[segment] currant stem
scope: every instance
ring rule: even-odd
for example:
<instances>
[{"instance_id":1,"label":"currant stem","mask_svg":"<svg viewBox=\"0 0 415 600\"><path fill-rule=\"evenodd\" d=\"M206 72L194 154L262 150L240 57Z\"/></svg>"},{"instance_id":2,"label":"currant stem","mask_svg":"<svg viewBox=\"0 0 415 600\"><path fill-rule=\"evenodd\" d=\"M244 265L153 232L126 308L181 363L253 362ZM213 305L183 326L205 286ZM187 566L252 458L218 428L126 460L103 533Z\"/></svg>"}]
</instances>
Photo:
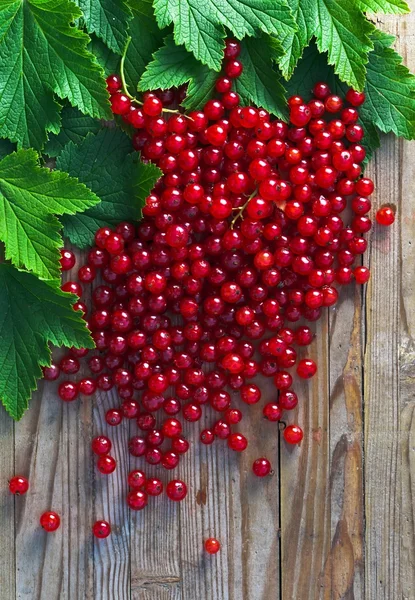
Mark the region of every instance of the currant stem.
<instances>
[{"instance_id":1,"label":"currant stem","mask_svg":"<svg viewBox=\"0 0 415 600\"><path fill-rule=\"evenodd\" d=\"M125 60L128 48L131 41L131 36L128 36L124 51L121 59L120 68L120 75L122 83L122 86L124 94L132 100L139 103L139 105L143 103L139 102L129 93L125 78L124 67Z\"/></svg>"},{"instance_id":2,"label":"currant stem","mask_svg":"<svg viewBox=\"0 0 415 600\"><path fill-rule=\"evenodd\" d=\"M125 77L124 67L127 51L132 38L128 36L124 51L121 59L120 68L120 77L121 77L123 93L133 102L141 106L144 104L140 101L129 92ZM171 109L163 108L162 113L180 114L184 117L192 120L190 116L180 113L180 111L176 109Z\"/></svg>"},{"instance_id":3,"label":"currant stem","mask_svg":"<svg viewBox=\"0 0 415 600\"><path fill-rule=\"evenodd\" d=\"M236 222L239 218L242 218L243 212L246 208L252 198L257 194L258 190L256 188L255 191L250 195L248 199L242 207L238 208L238 212L231 222L230 229L233 229Z\"/></svg>"}]
</instances>

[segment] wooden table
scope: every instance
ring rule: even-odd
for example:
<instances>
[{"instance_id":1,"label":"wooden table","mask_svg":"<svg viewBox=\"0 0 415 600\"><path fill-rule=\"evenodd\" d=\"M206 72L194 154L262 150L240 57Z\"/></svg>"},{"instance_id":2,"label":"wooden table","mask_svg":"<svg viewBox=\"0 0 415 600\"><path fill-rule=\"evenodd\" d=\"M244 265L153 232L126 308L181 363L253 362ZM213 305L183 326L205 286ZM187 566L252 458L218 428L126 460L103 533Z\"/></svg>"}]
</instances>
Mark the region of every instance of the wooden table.
<instances>
[{"instance_id":1,"label":"wooden table","mask_svg":"<svg viewBox=\"0 0 415 600\"><path fill-rule=\"evenodd\" d=\"M276 426L259 418L244 425L251 439L249 451L239 458L219 444L206 448L198 445L195 425L187 429L193 448L177 473L191 484L188 499L179 506L161 497L141 513L131 515L124 501L127 469L137 463L127 452L128 425L110 431L120 466L111 477L97 475L89 447L92 435L108 431L103 418L105 409L118 404L114 396L102 394L69 406L57 400L55 384L41 384L27 414L17 426L2 411L0 417L0 515L1 519L0 600L413 600L415 596L415 288L414 146L386 136L369 169L376 182L375 206L387 202L397 207L398 221L390 229L373 228L366 260L373 274L367 287L342 290L339 304L326 313L316 327L317 337L310 354L319 362L319 374L311 383L295 384L301 400L295 419L305 428L305 438L300 447L286 447ZM408 65L415 71L415 14L403 18L387 17L378 20L385 28L398 36L397 47ZM15 500L7 493L7 479L14 473L26 474L31 480L31 493ZM52 507L62 515L62 529L48 536L38 528L39 513ZM275 471L274 477L259 481L251 473L252 460L264 454L272 459ZM107 518L113 525L113 533L107 541L93 540L90 527L95 518ZM213 535L220 539L224 548L213 558L201 550L204 538ZM271 399L271 387L263 392Z\"/></svg>"}]
</instances>

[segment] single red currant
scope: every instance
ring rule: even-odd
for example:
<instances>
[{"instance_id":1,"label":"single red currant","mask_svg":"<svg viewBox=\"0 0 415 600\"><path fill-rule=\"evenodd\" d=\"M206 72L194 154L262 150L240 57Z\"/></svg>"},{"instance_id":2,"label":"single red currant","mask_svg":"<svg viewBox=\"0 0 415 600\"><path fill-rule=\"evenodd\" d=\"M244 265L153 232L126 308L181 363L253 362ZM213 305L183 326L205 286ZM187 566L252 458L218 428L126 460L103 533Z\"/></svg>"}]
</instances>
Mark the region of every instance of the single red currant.
<instances>
[{"instance_id":1,"label":"single red currant","mask_svg":"<svg viewBox=\"0 0 415 600\"><path fill-rule=\"evenodd\" d=\"M54 532L59 528L60 524L60 519L59 515L55 512L51 511L47 511L41 515L40 519L40 523L43 529L48 532Z\"/></svg>"},{"instance_id":2,"label":"single red currant","mask_svg":"<svg viewBox=\"0 0 415 600\"><path fill-rule=\"evenodd\" d=\"M112 444L109 438L105 436L98 436L93 439L91 444L92 450L95 454L99 456L109 454L112 448Z\"/></svg>"},{"instance_id":3,"label":"single red currant","mask_svg":"<svg viewBox=\"0 0 415 600\"><path fill-rule=\"evenodd\" d=\"M204 547L207 553L210 554L215 554L219 552L220 550L220 542L215 538L208 538L204 543Z\"/></svg>"},{"instance_id":4,"label":"single red currant","mask_svg":"<svg viewBox=\"0 0 415 600\"><path fill-rule=\"evenodd\" d=\"M101 455L103 456L99 456L97 463L97 467L99 471L103 474L110 474L114 472L116 468L116 460L112 457L108 455Z\"/></svg>"},{"instance_id":5,"label":"single red currant","mask_svg":"<svg viewBox=\"0 0 415 600\"><path fill-rule=\"evenodd\" d=\"M259 477L264 477L270 474L271 472L271 464L269 460L265 458L259 458L254 461L252 468L254 474Z\"/></svg>"},{"instance_id":6,"label":"single red currant","mask_svg":"<svg viewBox=\"0 0 415 600\"><path fill-rule=\"evenodd\" d=\"M303 437L303 432L301 428L297 425L288 425L284 430L283 434L285 439L287 443L292 444L298 444L302 441Z\"/></svg>"},{"instance_id":7,"label":"single red currant","mask_svg":"<svg viewBox=\"0 0 415 600\"><path fill-rule=\"evenodd\" d=\"M29 482L26 477L20 476L15 476L10 479L9 484L9 489L12 494L17 495L23 495L28 491L29 487Z\"/></svg>"},{"instance_id":8,"label":"single red currant","mask_svg":"<svg viewBox=\"0 0 415 600\"><path fill-rule=\"evenodd\" d=\"M395 213L393 209L387 206L383 206L377 211L376 215L376 219L377 223L383 226L388 226L392 225L395 220Z\"/></svg>"},{"instance_id":9,"label":"single red currant","mask_svg":"<svg viewBox=\"0 0 415 600\"><path fill-rule=\"evenodd\" d=\"M187 486L183 481L179 480L172 480L167 484L166 489L166 493L169 499L175 501L181 501L186 497L187 493Z\"/></svg>"},{"instance_id":10,"label":"single red currant","mask_svg":"<svg viewBox=\"0 0 415 600\"><path fill-rule=\"evenodd\" d=\"M106 538L110 535L111 531L111 527L109 523L104 520L100 520L95 522L92 528L93 534L96 537L100 539L104 539Z\"/></svg>"}]
</instances>

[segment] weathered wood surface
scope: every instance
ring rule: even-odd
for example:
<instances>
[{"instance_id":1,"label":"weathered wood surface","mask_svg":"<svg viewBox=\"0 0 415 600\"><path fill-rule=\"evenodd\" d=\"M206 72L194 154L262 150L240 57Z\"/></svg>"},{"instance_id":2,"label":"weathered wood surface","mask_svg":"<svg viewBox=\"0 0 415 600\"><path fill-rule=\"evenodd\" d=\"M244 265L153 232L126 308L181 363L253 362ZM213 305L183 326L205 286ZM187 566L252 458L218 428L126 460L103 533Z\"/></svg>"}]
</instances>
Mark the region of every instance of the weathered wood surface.
<instances>
[{"instance_id":1,"label":"weathered wood surface","mask_svg":"<svg viewBox=\"0 0 415 600\"><path fill-rule=\"evenodd\" d=\"M366 260L373 272L368 288L343 290L340 302L316 325L317 337L310 352L319 363L319 374L311 384L296 384L301 400L296 417L307 433L301 447L286 448L275 425L261 421L246 423L251 441L247 454L239 458L218 445L208 448L198 445L197 427L188 427L193 449L177 473L189 482L191 493L179 507L163 498L142 513L130 515L124 504L126 469L137 464L126 450L129 433L127 424L110 432L120 467L110 478L96 474L88 446L93 435L106 431L103 413L115 400L104 394L68 407L57 400L53 384L41 384L24 419L15 427L5 413L0 412L0 600L415 600L415 272L414 145L385 137L369 169L378 187L373 205L390 202L398 207L396 224L386 231L374 228ZM415 14L404 17L383 17L378 24L398 36L397 46L409 66L415 71ZM265 453L275 463L275 476L264 481L253 480L249 469L254 458ZM58 534L45 536L38 526L39 513L52 507L62 514L62 526ZM30 477L32 490L25 498L13 499L7 492L7 479L16 471ZM90 528L94 518L106 518L113 523L113 535L106 541L93 540ZM204 555L201 541L212 534L222 540L223 550L213 558Z\"/></svg>"}]
</instances>

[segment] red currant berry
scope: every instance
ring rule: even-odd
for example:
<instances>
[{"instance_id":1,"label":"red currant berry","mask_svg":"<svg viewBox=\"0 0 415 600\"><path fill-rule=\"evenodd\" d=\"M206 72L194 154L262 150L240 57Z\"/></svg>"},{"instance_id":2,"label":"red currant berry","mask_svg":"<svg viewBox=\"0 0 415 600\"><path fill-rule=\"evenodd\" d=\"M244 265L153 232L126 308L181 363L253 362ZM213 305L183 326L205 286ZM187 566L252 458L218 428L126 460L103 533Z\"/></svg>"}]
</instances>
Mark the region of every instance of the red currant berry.
<instances>
[{"instance_id":1,"label":"red currant berry","mask_svg":"<svg viewBox=\"0 0 415 600\"><path fill-rule=\"evenodd\" d=\"M63 271L67 271L73 268L76 262L75 254L71 251L63 249L62 248L60 252L61 254L60 262L61 266L61 270Z\"/></svg>"},{"instance_id":2,"label":"red currant berry","mask_svg":"<svg viewBox=\"0 0 415 600\"><path fill-rule=\"evenodd\" d=\"M110 439L105 436L98 436L93 439L91 444L92 450L95 454L99 456L108 454L111 450L112 446Z\"/></svg>"},{"instance_id":3,"label":"red currant berry","mask_svg":"<svg viewBox=\"0 0 415 600\"><path fill-rule=\"evenodd\" d=\"M48 381L53 381L59 378L60 374L60 368L56 365L51 363L50 367L44 367L42 368L44 379Z\"/></svg>"},{"instance_id":4,"label":"red currant berry","mask_svg":"<svg viewBox=\"0 0 415 600\"><path fill-rule=\"evenodd\" d=\"M144 472L140 470L134 470L129 473L128 478L128 484L131 488L136 489L142 489L146 482L146 477Z\"/></svg>"},{"instance_id":5,"label":"red currant berry","mask_svg":"<svg viewBox=\"0 0 415 600\"><path fill-rule=\"evenodd\" d=\"M364 266L359 266L354 269L353 274L357 283L360 284L366 284L370 277L370 272L368 268Z\"/></svg>"},{"instance_id":6,"label":"red currant berry","mask_svg":"<svg viewBox=\"0 0 415 600\"><path fill-rule=\"evenodd\" d=\"M204 543L204 547L207 553L210 554L215 554L219 552L220 550L220 543L217 539L213 538L208 538Z\"/></svg>"},{"instance_id":7,"label":"red currant berry","mask_svg":"<svg viewBox=\"0 0 415 600\"><path fill-rule=\"evenodd\" d=\"M310 378L314 376L317 370L317 365L313 360L309 359L303 359L298 362L297 368L297 374L302 378L306 379Z\"/></svg>"},{"instance_id":8,"label":"red currant berry","mask_svg":"<svg viewBox=\"0 0 415 600\"><path fill-rule=\"evenodd\" d=\"M101 520L95 522L92 528L93 534L96 537L100 539L104 539L108 537L109 536L111 532L111 527L110 525L107 521Z\"/></svg>"},{"instance_id":9,"label":"red currant berry","mask_svg":"<svg viewBox=\"0 0 415 600\"><path fill-rule=\"evenodd\" d=\"M376 214L376 219L377 223L383 226L388 226L392 225L395 219L395 214L392 208L388 207L389 206L384 206L379 209Z\"/></svg>"},{"instance_id":10,"label":"red currant berry","mask_svg":"<svg viewBox=\"0 0 415 600\"><path fill-rule=\"evenodd\" d=\"M28 491L29 487L29 482L26 477L20 476L15 476L10 479L9 484L9 489L12 494L17 495L23 495Z\"/></svg>"},{"instance_id":11,"label":"red currant berry","mask_svg":"<svg viewBox=\"0 0 415 600\"><path fill-rule=\"evenodd\" d=\"M61 399L66 402L74 401L78 395L78 386L75 382L65 381L60 384L58 390L58 394Z\"/></svg>"},{"instance_id":12,"label":"red currant berry","mask_svg":"<svg viewBox=\"0 0 415 600\"><path fill-rule=\"evenodd\" d=\"M116 468L116 460L112 457L108 455L103 455L98 458L97 465L98 470L103 474L110 474L114 472Z\"/></svg>"},{"instance_id":13,"label":"red currant berry","mask_svg":"<svg viewBox=\"0 0 415 600\"><path fill-rule=\"evenodd\" d=\"M146 493L151 496L158 496L162 493L163 489L163 484L159 479L155 478L150 478L145 481L145 483L144 488Z\"/></svg>"},{"instance_id":14,"label":"red currant berry","mask_svg":"<svg viewBox=\"0 0 415 600\"><path fill-rule=\"evenodd\" d=\"M271 464L269 460L265 458L259 458L254 461L252 468L254 474L259 477L264 477L270 474L271 472Z\"/></svg>"},{"instance_id":15,"label":"red currant berry","mask_svg":"<svg viewBox=\"0 0 415 600\"><path fill-rule=\"evenodd\" d=\"M114 114L122 115L126 115L130 111L131 103L130 99L126 95L121 92L115 92L110 99L111 105L111 109Z\"/></svg>"},{"instance_id":16,"label":"red currant berry","mask_svg":"<svg viewBox=\"0 0 415 600\"><path fill-rule=\"evenodd\" d=\"M365 99L365 93L363 92L359 92L355 90L351 89L349 89L345 97L347 102L349 102L352 106L357 107L364 103Z\"/></svg>"},{"instance_id":17,"label":"red currant berry","mask_svg":"<svg viewBox=\"0 0 415 600\"><path fill-rule=\"evenodd\" d=\"M228 447L232 450L239 452L244 451L248 445L248 441L245 436L239 433L231 433L227 439Z\"/></svg>"},{"instance_id":18,"label":"red currant berry","mask_svg":"<svg viewBox=\"0 0 415 600\"><path fill-rule=\"evenodd\" d=\"M50 532L54 532L59 528L60 524L60 516L56 513L51 511L47 511L41 515L40 520L40 524L45 531Z\"/></svg>"},{"instance_id":19,"label":"red currant berry","mask_svg":"<svg viewBox=\"0 0 415 600\"><path fill-rule=\"evenodd\" d=\"M166 489L166 493L169 499L175 501L182 501L186 497L187 493L187 486L183 481L179 480L172 480L167 484Z\"/></svg>"},{"instance_id":20,"label":"red currant berry","mask_svg":"<svg viewBox=\"0 0 415 600\"><path fill-rule=\"evenodd\" d=\"M263 409L263 413L264 417L270 421L278 421L281 419L282 413L281 407L277 404L272 402L267 404L266 404Z\"/></svg>"},{"instance_id":21,"label":"red currant berry","mask_svg":"<svg viewBox=\"0 0 415 600\"><path fill-rule=\"evenodd\" d=\"M288 425L284 430L283 434L285 439L287 443L292 444L298 444L302 441L303 437L303 432L301 428L297 425Z\"/></svg>"},{"instance_id":22,"label":"red currant berry","mask_svg":"<svg viewBox=\"0 0 415 600\"><path fill-rule=\"evenodd\" d=\"M120 77L115 74L110 74L106 79L107 89L110 94L113 94L122 88L122 82Z\"/></svg>"},{"instance_id":23,"label":"red currant berry","mask_svg":"<svg viewBox=\"0 0 415 600\"><path fill-rule=\"evenodd\" d=\"M148 497L146 492L139 490L133 490L128 493L127 498L127 503L130 508L137 511L144 509L147 505L148 501Z\"/></svg>"}]
</instances>

